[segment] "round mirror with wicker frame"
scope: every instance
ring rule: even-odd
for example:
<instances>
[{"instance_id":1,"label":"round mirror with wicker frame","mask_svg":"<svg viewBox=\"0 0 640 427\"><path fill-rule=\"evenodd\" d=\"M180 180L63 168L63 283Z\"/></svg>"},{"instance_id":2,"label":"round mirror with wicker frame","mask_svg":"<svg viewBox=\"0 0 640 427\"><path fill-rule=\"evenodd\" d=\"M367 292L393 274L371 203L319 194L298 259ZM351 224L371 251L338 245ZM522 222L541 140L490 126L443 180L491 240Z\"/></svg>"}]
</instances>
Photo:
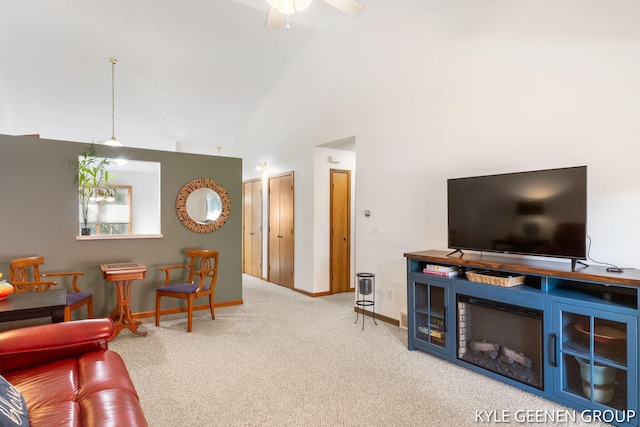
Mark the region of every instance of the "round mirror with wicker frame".
<instances>
[{"instance_id":1,"label":"round mirror with wicker frame","mask_svg":"<svg viewBox=\"0 0 640 427\"><path fill-rule=\"evenodd\" d=\"M195 232L202 233L208 233L217 230L225 223L229 216L231 207L229 197L225 188L215 181L207 178L200 178L191 181L184 185L178 194L176 201L176 208L177 214L180 220L186 227Z\"/></svg>"}]
</instances>

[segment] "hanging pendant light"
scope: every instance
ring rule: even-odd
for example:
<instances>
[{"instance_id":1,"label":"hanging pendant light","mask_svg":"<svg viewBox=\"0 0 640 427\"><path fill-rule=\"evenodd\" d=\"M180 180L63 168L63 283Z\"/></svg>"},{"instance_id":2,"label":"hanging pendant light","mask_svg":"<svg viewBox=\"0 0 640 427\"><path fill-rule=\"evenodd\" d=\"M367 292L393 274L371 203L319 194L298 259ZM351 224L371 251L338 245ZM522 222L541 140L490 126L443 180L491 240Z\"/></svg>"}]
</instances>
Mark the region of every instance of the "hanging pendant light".
<instances>
[{"instance_id":1,"label":"hanging pendant light","mask_svg":"<svg viewBox=\"0 0 640 427\"><path fill-rule=\"evenodd\" d=\"M115 64L117 63L117 59L113 58L110 58L109 61L112 65L112 131L111 138L107 141L103 142L104 145L115 146L123 146L122 142L116 139L115 134Z\"/></svg>"}]
</instances>

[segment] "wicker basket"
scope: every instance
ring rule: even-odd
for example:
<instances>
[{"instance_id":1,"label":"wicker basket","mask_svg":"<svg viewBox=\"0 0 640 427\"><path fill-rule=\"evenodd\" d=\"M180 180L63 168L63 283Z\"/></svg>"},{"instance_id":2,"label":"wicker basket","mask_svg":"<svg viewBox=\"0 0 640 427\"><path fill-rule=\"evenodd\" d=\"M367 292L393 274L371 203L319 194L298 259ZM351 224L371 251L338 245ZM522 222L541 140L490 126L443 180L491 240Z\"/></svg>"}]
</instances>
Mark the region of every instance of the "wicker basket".
<instances>
[{"instance_id":1,"label":"wicker basket","mask_svg":"<svg viewBox=\"0 0 640 427\"><path fill-rule=\"evenodd\" d=\"M466 275L469 281L505 287L510 287L519 285L524 283L525 279L525 276L506 275L503 273L484 270L466 271Z\"/></svg>"}]
</instances>

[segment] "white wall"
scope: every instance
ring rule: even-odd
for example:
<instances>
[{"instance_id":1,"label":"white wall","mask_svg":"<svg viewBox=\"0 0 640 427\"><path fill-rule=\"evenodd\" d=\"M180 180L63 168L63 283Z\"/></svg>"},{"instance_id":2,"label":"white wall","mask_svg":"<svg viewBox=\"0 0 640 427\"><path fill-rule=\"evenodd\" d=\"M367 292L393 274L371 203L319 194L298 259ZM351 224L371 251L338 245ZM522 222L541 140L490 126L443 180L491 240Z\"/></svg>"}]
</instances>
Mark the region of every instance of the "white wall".
<instances>
[{"instance_id":1,"label":"white wall","mask_svg":"<svg viewBox=\"0 0 640 427\"><path fill-rule=\"evenodd\" d=\"M158 162L157 167L157 172L134 172L120 171L114 174L114 178L110 181L115 185L128 185L132 186L132 223L133 225L132 234L161 234L160 195L160 165Z\"/></svg>"},{"instance_id":2,"label":"white wall","mask_svg":"<svg viewBox=\"0 0 640 427\"><path fill-rule=\"evenodd\" d=\"M640 2L633 0L501 0L468 7L427 13L416 8L405 13L400 9L382 21L363 14L351 27L323 30L314 36L289 67L240 133L240 150L250 166L257 156L267 154L285 170L296 170L296 287L322 274L311 270L324 264L309 260L322 255L314 252L314 186L311 174L314 146L352 135L357 137L356 205L375 213L369 218L356 216L356 268L376 273L376 312L395 318L406 303L404 252L427 249L446 249L446 178L588 164L588 231L592 239L591 258L628 267L638 265L635 245L640 235L635 219L640 208L640 176L636 173L640 131L640 85L636 84L640 69L640 29L636 19L640 14ZM370 234L370 225L379 225L380 235ZM385 298L390 287L394 298Z\"/></svg>"},{"instance_id":3,"label":"white wall","mask_svg":"<svg viewBox=\"0 0 640 427\"><path fill-rule=\"evenodd\" d=\"M178 2L171 0L114 0L108 1L58 0L54 3L40 0L1 1L0 40L12 40L0 45L0 56L4 58L0 73L0 134L40 134L41 138L96 143L110 138L112 125L112 67L108 59L115 56L115 134L125 146L173 151L178 141L184 152L236 157L233 148L239 128L311 34L310 28L296 27L290 34L286 31L268 31L263 27L268 5L262 0L253 0L265 6L250 7L231 0L208 1L190 0Z\"/></svg>"}]
</instances>

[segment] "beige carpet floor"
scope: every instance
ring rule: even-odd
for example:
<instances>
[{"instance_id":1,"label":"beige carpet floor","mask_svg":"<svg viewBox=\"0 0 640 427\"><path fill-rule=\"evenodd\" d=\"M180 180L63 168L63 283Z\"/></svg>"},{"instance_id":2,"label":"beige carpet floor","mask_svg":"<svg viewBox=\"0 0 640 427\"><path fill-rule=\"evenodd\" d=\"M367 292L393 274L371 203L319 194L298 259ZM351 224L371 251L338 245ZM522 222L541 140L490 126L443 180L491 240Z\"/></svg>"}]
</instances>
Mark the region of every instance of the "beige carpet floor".
<instances>
[{"instance_id":1,"label":"beige carpet floor","mask_svg":"<svg viewBox=\"0 0 640 427\"><path fill-rule=\"evenodd\" d=\"M421 426L534 425L539 426L586 425L578 411L575 423L570 417L573 410L419 351L407 351L407 331L379 320L377 327L368 316L364 331L353 310L354 293L313 298L249 276L243 276L243 305L216 309L216 319L212 321L206 310L195 313L192 333L186 333L186 314L164 316L158 328L150 318L143 322L149 333L146 337L134 336L126 330L110 343L110 348L120 353L128 365L150 425L154 427L199 426ZM528 414L542 416L535 423L524 423L522 417ZM492 419L488 411L498 411ZM592 427L606 424L588 423Z\"/></svg>"}]
</instances>

